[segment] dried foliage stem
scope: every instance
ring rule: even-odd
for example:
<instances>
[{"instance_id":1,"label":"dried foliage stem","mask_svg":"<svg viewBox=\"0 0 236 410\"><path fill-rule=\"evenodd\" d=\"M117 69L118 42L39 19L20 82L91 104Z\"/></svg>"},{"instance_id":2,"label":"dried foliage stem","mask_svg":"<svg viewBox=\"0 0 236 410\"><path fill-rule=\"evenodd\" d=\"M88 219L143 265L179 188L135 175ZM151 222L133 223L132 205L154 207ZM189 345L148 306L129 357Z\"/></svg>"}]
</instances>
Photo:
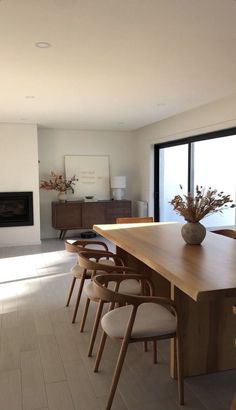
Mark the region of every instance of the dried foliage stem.
<instances>
[{"instance_id":1,"label":"dried foliage stem","mask_svg":"<svg viewBox=\"0 0 236 410\"><path fill-rule=\"evenodd\" d=\"M218 192L217 190L210 187L207 189L197 185L196 188L196 193L194 197L191 193L179 195L176 195L170 202L176 212L177 213L184 217L185 220L189 222L198 222L207 216L218 212L222 213L224 209L234 208L235 206L230 198L230 195L224 195L223 191ZM181 190L183 191L181 184L180 186Z\"/></svg>"},{"instance_id":2,"label":"dried foliage stem","mask_svg":"<svg viewBox=\"0 0 236 410\"><path fill-rule=\"evenodd\" d=\"M73 194L74 192L74 186L76 181L78 181L78 180L75 175L71 178L67 180L64 176L60 174L56 174L56 173L52 171L51 173L51 177L48 181L46 180L42 180L40 184L40 189L49 190L54 190L62 192L66 192L69 190L71 190Z\"/></svg>"}]
</instances>

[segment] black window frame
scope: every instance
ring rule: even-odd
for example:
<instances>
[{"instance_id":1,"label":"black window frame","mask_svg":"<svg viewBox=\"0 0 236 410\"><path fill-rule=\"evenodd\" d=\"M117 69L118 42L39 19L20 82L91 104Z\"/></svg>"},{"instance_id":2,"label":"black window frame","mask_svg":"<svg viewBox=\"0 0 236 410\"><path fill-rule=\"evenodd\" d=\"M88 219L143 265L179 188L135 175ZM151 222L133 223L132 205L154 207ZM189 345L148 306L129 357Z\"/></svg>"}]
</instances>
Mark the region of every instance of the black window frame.
<instances>
[{"instance_id":1,"label":"black window frame","mask_svg":"<svg viewBox=\"0 0 236 410\"><path fill-rule=\"evenodd\" d=\"M155 144L154 147L154 220L158 222L160 219L160 210L159 193L160 189L159 185L160 171L160 149L181 145L188 144L188 192L192 191L191 190L191 171L192 143L201 141L226 137L236 134L236 127L224 129L211 132L194 136L191 136L180 139L168 141L163 143Z\"/></svg>"}]
</instances>

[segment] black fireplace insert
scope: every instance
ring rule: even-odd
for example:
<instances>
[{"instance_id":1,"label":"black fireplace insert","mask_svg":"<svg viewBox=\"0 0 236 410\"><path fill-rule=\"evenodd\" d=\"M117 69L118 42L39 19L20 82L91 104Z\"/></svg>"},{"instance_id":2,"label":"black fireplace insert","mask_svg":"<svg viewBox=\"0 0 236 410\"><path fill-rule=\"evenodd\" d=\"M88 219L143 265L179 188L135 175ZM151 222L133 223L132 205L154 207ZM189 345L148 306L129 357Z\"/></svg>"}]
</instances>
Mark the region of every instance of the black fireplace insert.
<instances>
[{"instance_id":1,"label":"black fireplace insert","mask_svg":"<svg viewBox=\"0 0 236 410\"><path fill-rule=\"evenodd\" d=\"M29 225L33 225L33 192L0 192L0 227L25 226Z\"/></svg>"}]
</instances>

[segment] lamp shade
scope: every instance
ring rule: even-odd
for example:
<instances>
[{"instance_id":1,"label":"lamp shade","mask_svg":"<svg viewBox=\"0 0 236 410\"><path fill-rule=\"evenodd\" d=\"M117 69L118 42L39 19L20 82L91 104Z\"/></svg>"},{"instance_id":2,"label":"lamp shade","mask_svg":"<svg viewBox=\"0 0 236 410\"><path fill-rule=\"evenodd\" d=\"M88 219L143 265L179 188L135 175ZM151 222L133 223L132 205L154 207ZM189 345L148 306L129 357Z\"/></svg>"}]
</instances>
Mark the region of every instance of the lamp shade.
<instances>
[{"instance_id":1,"label":"lamp shade","mask_svg":"<svg viewBox=\"0 0 236 410\"><path fill-rule=\"evenodd\" d=\"M111 178L111 188L126 188L126 176L114 176L112 177Z\"/></svg>"}]
</instances>

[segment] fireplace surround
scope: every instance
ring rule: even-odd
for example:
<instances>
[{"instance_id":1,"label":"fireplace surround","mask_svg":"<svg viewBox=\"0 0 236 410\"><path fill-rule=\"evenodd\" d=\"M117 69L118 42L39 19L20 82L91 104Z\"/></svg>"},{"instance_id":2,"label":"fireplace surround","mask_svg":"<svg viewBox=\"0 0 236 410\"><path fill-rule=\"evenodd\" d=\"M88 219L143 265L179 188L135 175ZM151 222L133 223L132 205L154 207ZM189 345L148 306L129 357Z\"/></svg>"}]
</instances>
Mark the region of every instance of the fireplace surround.
<instances>
[{"instance_id":1,"label":"fireplace surround","mask_svg":"<svg viewBox=\"0 0 236 410\"><path fill-rule=\"evenodd\" d=\"M33 225L33 192L0 192L0 227L4 227L23 226Z\"/></svg>"}]
</instances>

